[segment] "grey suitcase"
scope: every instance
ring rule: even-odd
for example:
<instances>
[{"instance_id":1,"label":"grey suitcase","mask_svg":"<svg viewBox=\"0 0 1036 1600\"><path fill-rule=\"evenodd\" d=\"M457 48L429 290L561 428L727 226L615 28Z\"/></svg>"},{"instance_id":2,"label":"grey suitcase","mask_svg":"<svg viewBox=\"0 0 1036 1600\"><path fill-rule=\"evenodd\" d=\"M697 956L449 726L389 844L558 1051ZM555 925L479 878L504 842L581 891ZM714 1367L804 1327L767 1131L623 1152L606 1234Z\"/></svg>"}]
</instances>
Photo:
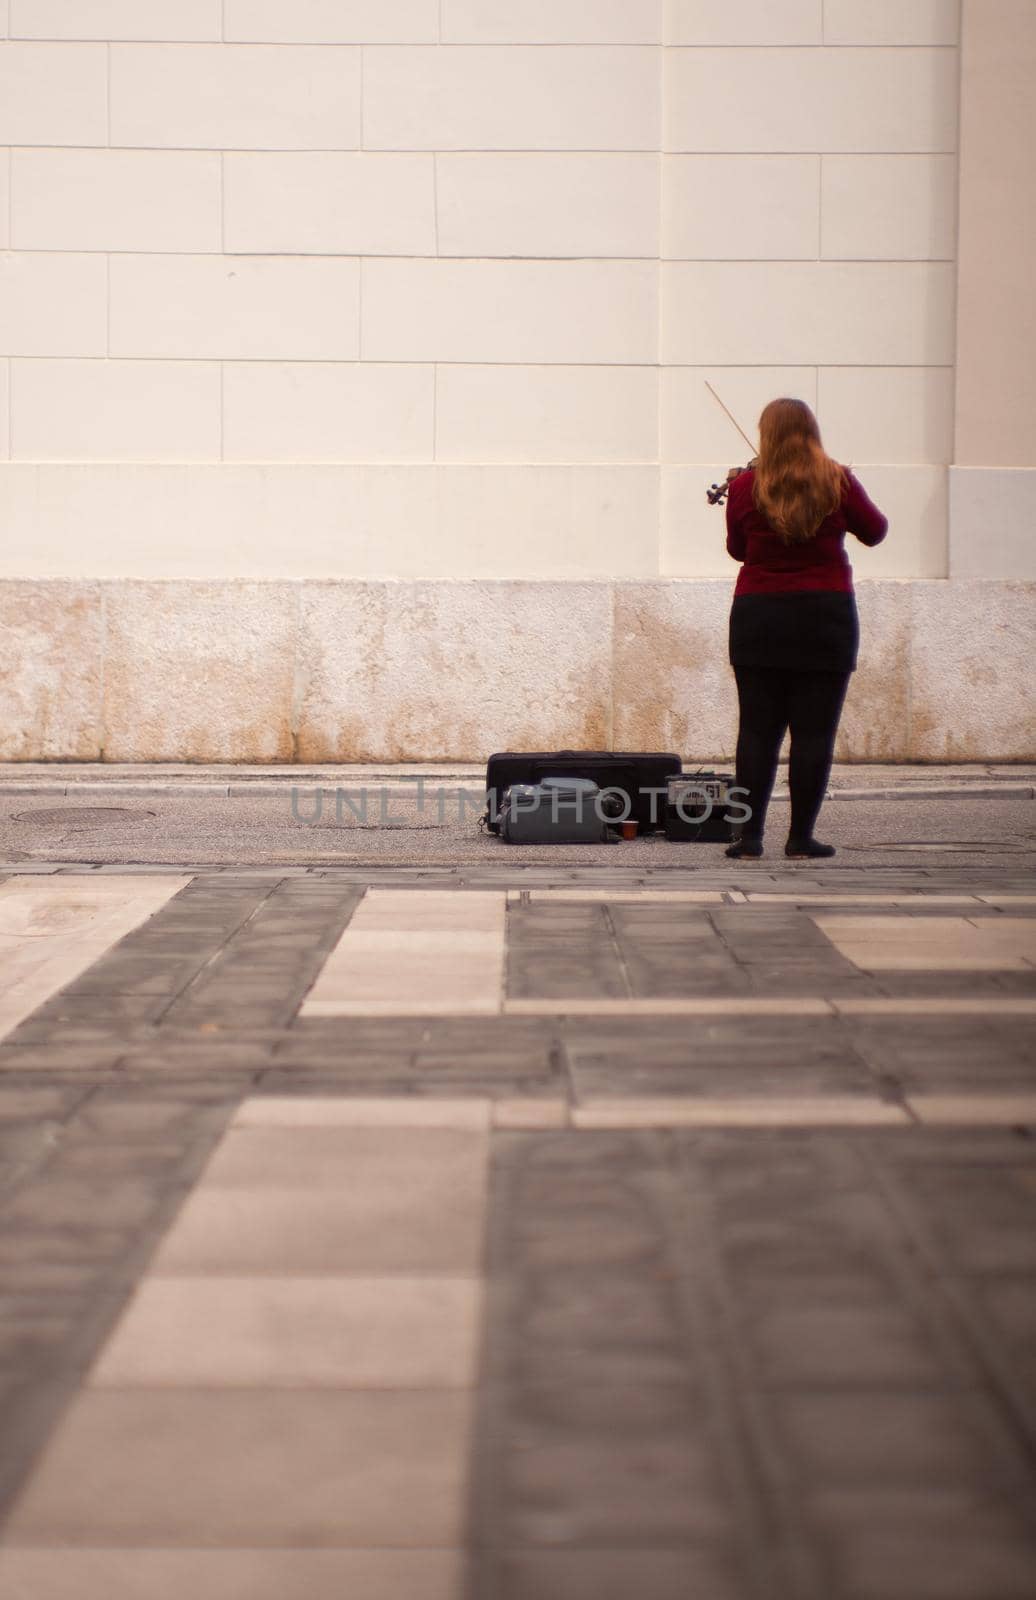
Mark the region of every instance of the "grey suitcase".
<instances>
[{"instance_id":1,"label":"grey suitcase","mask_svg":"<svg viewBox=\"0 0 1036 1600\"><path fill-rule=\"evenodd\" d=\"M548 777L538 784L514 784L505 791L500 811L499 835L504 841L515 844L604 843L617 841L609 827L605 808L599 787L589 780L566 777Z\"/></svg>"}]
</instances>

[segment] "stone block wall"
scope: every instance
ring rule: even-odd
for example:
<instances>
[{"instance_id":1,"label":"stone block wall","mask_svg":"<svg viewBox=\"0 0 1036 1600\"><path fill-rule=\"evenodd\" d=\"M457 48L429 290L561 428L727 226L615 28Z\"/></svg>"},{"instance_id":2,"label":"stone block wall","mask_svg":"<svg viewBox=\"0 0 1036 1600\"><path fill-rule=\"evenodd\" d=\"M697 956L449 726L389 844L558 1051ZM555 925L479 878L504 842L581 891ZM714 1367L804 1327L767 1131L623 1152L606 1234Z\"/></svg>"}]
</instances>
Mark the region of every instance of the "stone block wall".
<instances>
[{"instance_id":1,"label":"stone block wall","mask_svg":"<svg viewBox=\"0 0 1036 1600\"><path fill-rule=\"evenodd\" d=\"M573 581L269 581L227 580L12 581L0 587L0 622L12 667L0 680L0 760L50 759L229 762L479 760L496 748L610 748L675 749L689 764L731 757L736 731L736 698L725 650L730 584L722 580ZM838 759L852 761L1032 760L1036 697L1028 626L1035 586L1023 583L874 580L858 586L863 648L842 721Z\"/></svg>"},{"instance_id":2,"label":"stone block wall","mask_svg":"<svg viewBox=\"0 0 1036 1600\"><path fill-rule=\"evenodd\" d=\"M909 654L925 659L931 580L997 577L986 599L1014 619L1012 579L1036 577L1026 531L1032 474L954 477L960 15L955 0L168 0L5 0L0 9L0 579L10 628L3 740L21 758L100 752L109 759L317 759L319 754L481 757L487 744L646 738L699 702L726 708L699 733L712 756L729 745L729 695L696 643L701 626L715 634L733 573L703 487L747 451L704 387L712 381L751 433L765 401L790 391L815 405L831 451L852 463L893 522L888 542L859 562L876 595L918 585L899 605ZM609 619L647 593L666 643L652 672L669 710L648 711L622 675L628 654L583 606L607 594ZM877 713L846 747L887 757L915 736ZM177 679L205 660L214 628L208 711L179 708ZM1014 747L989 691L987 756ZM948 702L928 746L957 741L960 719ZM980 552L983 505L999 520L991 566ZM461 657L450 689L434 666L449 648Z\"/></svg>"}]
</instances>

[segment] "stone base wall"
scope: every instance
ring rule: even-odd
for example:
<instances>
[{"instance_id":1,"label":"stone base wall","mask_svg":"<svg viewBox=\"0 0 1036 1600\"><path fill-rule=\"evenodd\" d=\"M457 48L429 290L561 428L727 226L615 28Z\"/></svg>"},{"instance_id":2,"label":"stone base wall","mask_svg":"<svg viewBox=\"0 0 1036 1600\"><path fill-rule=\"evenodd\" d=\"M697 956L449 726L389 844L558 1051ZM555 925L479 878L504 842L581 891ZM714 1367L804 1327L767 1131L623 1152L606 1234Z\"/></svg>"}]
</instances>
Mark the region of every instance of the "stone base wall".
<instances>
[{"instance_id":1,"label":"stone base wall","mask_svg":"<svg viewBox=\"0 0 1036 1600\"><path fill-rule=\"evenodd\" d=\"M731 758L737 707L725 646L731 582L708 579L598 582L523 581L25 580L0 582L0 633L4 642L0 694L0 760L291 762L481 760L494 749L598 747L673 749L692 762ZM844 761L1036 760L1036 675L1032 672L1031 623L1036 583L1005 580L863 580L858 584L863 646L842 722L837 757Z\"/></svg>"}]
</instances>

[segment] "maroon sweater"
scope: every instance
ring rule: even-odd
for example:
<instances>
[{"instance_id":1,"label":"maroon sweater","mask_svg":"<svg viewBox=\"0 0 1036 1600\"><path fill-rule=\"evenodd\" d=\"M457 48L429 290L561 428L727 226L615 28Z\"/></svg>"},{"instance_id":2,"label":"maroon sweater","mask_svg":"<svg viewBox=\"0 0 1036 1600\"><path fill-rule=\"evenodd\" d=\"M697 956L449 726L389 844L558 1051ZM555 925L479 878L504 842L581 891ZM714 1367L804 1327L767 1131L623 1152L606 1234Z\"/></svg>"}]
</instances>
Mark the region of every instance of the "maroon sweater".
<instances>
[{"instance_id":1,"label":"maroon sweater","mask_svg":"<svg viewBox=\"0 0 1036 1600\"><path fill-rule=\"evenodd\" d=\"M754 469L748 469L732 481L728 494L726 513L727 534L726 547L731 557L743 563L734 595L827 591L853 593L852 570L844 548L846 531L853 533L866 546L876 546L885 536L889 523L851 472L847 472L847 485L839 508L825 519L815 535L806 542L785 544L753 502Z\"/></svg>"}]
</instances>

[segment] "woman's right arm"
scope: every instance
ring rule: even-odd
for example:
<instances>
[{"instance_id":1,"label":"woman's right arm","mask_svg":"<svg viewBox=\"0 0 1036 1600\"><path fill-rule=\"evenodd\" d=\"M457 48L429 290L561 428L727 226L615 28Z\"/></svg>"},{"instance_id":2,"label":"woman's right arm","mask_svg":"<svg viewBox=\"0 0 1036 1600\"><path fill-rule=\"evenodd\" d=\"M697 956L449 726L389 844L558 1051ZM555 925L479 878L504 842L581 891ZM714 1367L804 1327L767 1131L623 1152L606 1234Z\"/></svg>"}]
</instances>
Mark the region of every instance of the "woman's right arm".
<instances>
[{"instance_id":1,"label":"woman's right arm","mask_svg":"<svg viewBox=\"0 0 1036 1600\"><path fill-rule=\"evenodd\" d=\"M872 547L880 543L885 537L888 527L888 520L872 501L852 472L846 469L847 493L843 508L848 529L865 545Z\"/></svg>"}]
</instances>

